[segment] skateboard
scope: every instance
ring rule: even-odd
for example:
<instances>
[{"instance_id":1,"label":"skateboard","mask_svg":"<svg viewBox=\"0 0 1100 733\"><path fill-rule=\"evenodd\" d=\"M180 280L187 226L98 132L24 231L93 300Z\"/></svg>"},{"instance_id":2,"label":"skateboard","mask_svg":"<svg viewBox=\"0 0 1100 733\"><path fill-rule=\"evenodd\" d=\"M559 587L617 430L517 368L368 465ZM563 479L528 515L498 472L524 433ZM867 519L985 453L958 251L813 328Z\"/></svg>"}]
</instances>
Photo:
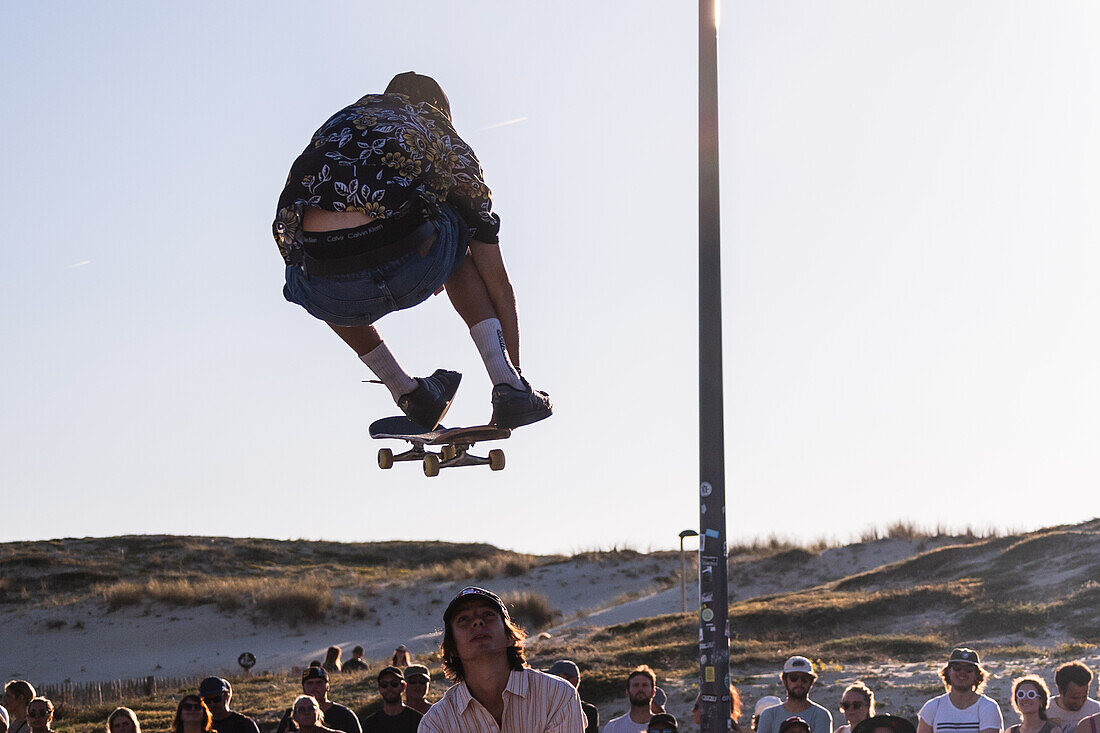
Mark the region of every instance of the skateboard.
<instances>
[{"instance_id":1,"label":"skateboard","mask_svg":"<svg viewBox=\"0 0 1100 733\"><path fill-rule=\"evenodd\" d=\"M442 468L476 465L489 465L494 472L505 468L505 453L500 449L489 450L487 457L472 455L467 451L477 442L507 439L512 431L491 425L452 428L448 429L441 425L434 430L427 431L420 425L403 416L382 418L371 424L369 430L370 436L375 439L398 439L406 441L413 446L408 450L395 455L390 448L381 448L378 452L378 464L381 469L390 469L395 462L410 461L422 461L425 476L436 477ZM424 446L441 446L439 453L428 450Z\"/></svg>"}]
</instances>

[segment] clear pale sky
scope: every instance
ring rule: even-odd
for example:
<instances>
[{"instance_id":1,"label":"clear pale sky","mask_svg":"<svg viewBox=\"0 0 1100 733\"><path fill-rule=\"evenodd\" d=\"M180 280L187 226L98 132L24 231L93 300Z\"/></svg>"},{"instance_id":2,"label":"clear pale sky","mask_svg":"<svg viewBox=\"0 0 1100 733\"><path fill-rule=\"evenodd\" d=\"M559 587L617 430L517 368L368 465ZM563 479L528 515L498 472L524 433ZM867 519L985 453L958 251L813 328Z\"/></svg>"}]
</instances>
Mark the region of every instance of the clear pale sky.
<instances>
[{"instance_id":1,"label":"clear pale sky","mask_svg":"<svg viewBox=\"0 0 1100 733\"><path fill-rule=\"evenodd\" d=\"M643 1L471 2L319 2L196 2L8 3L0 33L3 248L7 265L0 274L0 486L9 502L1 540L137 533L181 533L346 540L423 539L483 541L523 551L560 552L628 544L640 549L674 547L679 530L697 526L697 35L694 4ZM1091 2L837 2L722 2L720 40L727 490L730 543L758 536L847 539L869 526L906 518L925 525L1031 528L1095 515L1100 436L1098 241L1100 237L1100 8ZM554 398L556 415L506 441L507 470L453 469L429 481L414 463L379 471L367 424L397 410L350 349L280 294L284 272L269 227L289 164L330 114L409 68L436 76L451 97L457 129L479 154L503 221L502 246L519 296L524 373ZM441 296L378 324L394 352L413 375L448 366L466 374L449 424L487 419L490 384L459 318Z\"/></svg>"}]
</instances>

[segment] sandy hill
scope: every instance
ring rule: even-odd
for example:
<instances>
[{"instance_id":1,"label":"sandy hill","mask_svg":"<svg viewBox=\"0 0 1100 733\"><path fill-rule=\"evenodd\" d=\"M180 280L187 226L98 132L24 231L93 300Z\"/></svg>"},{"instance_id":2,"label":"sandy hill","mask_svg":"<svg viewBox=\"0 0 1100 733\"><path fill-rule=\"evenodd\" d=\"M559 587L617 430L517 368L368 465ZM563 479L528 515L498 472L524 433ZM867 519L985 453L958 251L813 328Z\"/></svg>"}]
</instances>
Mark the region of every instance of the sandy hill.
<instances>
[{"instance_id":1,"label":"sandy hill","mask_svg":"<svg viewBox=\"0 0 1100 733\"><path fill-rule=\"evenodd\" d=\"M546 632L529 645L536 666L564 656L576 659L585 671L584 695L617 712L623 671L641 662L655 666L673 694L672 710L681 714L691 695L697 655L695 615L680 613L679 553L589 552L570 557L525 555L484 545L434 542L349 544L197 537L143 536L0 544L0 629L5 640L4 675L40 684L153 676L183 678L238 671L234 661L245 650L258 656L257 673L285 671L321 657L328 644L366 646L368 658L379 662L401 642L431 664L444 603L464 584L479 583L504 594L532 630ZM733 549L730 560L732 669L748 701L778 691L774 670L784 655L811 654L823 671L819 696L833 696L856 676L879 683L887 710L907 713L937 689L933 671L951 645L965 642L981 648L998 675L992 691L1022 670L1050 671L1057 660L1080 657L1097 661L1095 611L1100 603L1100 521L997 537L925 535L913 531L844 546L791 547L776 543ZM694 556L689 552L688 608L696 607Z\"/></svg>"}]
</instances>

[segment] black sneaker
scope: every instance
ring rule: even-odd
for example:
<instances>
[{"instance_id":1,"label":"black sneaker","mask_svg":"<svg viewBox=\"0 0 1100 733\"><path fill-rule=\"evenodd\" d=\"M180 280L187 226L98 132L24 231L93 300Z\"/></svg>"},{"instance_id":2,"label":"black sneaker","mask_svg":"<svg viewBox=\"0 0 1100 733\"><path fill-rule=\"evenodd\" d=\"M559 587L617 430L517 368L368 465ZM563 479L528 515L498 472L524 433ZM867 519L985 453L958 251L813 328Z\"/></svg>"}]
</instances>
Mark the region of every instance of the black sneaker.
<instances>
[{"instance_id":1,"label":"black sneaker","mask_svg":"<svg viewBox=\"0 0 1100 733\"><path fill-rule=\"evenodd\" d=\"M409 419L430 430L434 430L442 420L449 408L461 381L461 374L453 371L437 369L430 377L416 378L418 386L414 391L400 397L397 404Z\"/></svg>"},{"instance_id":2,"label":"black sneaker","mask_svg":"<svg viewBox=\"0 0 1100 733\"><path fill-rule=\"evenodd\" d=\"M491 422L500 428L511 429L536 422L552 415L552 405L547 393L533 390L529 383L521 377L524 389L517 389L505 384L495 385L492 392L493 418Z\"/></svg>"}]
</instances>

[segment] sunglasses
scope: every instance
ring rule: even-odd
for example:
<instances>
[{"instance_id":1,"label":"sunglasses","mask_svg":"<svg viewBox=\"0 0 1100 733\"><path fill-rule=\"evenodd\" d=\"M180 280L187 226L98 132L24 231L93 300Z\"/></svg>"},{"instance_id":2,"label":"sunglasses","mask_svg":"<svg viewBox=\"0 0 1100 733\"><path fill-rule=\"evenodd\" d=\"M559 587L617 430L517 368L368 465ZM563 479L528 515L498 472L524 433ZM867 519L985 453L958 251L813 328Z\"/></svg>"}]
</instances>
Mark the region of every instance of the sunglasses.
<instances>
[{"instance_id":1,"label":"sunglasses","mask_svg":"<svg viewBox=\"0 0 1100 733\"><path fill-rule=\"evenodd\" d=\"M388 688L392 687L395 688L399 688L402 684L400 681L394 680L395 681L381 682L378 683L379 688Z\"/></svg>"},{"instance_id":2,"label":"sunglasses","mask_svg":"<svg viewBox=\"0 0 1100 733\"><path fill-rule=\"evenodd\" d=\"M181 704L181 709L188 711L201 711L204 707L202 703L186 702Z\"/></svg>"},{"instance_id":3,"label":"sunglasses","mask_svg":"<svg viewBox=\"0 0 1100 733\"><path fill-rule=\"evenodd\" d=\"M949 664L949 670L955 672L973 672L977 669L973 665L969 664Z\"/></svg>"},{"instance_id":4,"label":"sunglasses","mask_svg":"<svg viewBox=\"0 0 1100 733\"><path fill-rule=\"evenodd\" d=\"M660 728L649 728L647 733L677 733L676 729L668 727L664 727Z\"/></svg>"},{"instance_id":5,"label":"sunglasses","mask_svg":"<svg viewBox=\"0 0 1100 733\"><path fill-rule=\"evenodd\" d=\"M33 709L26 712L27 717L48 717L50 713L48 710L40 709Z\"/></svg>"},{"instance_id":6,"label":"sunglasses","mask_svg":"<svg viewBox=\"0 0 1100 733\"><path fill-rule=\"evenodd\" d=\"M1039 693L1033 689L1018 689L1015 694L1016 699L1035 699L1039 697Z\"/></svg>"},{"instance_id":7,"label":"sunglasses","mask_svg":"<svg viewBox=\"0 0 1100 733\"><path fill-rule=\"evenodd\" d=\"M860 700L855 701L843 702L840 703L840 707L842 711L853 710L857 710L862 709L864 705L864 701Z\"/></svg>"},{"instance_id":8,"label":"sunglasses","mask_svg":"<svg viewBox=\"0 0 1100 733\"><path fill-rule=\"evenodd\" d=\"M803 673L788 673L786 678L790 681L795 682L812 682L814 678L810 675Z\"/></svg>"}]
</instances>

